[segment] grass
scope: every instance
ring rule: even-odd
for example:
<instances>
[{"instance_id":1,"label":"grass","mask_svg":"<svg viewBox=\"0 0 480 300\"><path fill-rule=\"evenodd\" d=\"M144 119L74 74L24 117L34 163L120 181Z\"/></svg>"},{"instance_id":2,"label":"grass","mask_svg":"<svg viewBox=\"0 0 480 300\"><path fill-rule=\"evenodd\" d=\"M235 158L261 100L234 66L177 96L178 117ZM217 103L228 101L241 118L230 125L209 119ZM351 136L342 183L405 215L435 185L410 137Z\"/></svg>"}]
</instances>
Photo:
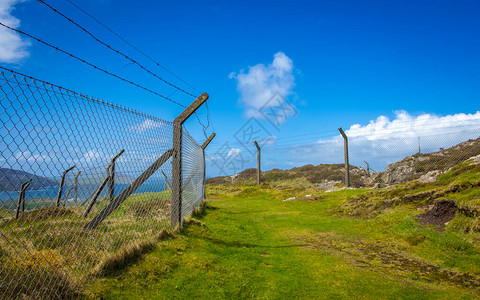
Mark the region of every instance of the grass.
<instances>
[{"instance_id":1,"label":"grass","mask_svg":"<svg viewBox=\"0 0 480 300\"><path fill-rule=\"evenodd\" d=\"M431 299L471 299L480 297L480 234L477 230L465 231L465 225L477 219L458 212L442 233L433 227L419 225L417 206L425 204L426 198L411 196L431 191L435 193L449 191L443 194L461 203L478 201L477 187L467 185L477 181L474 169L439 179L442 183L426 184L410 183L393 188L375 190L359 189L325 193L308 186L276 186L265 184L259 186L207 186L209 203L195 214L185 225L183 232L170 239L158 242L152 250L122 272L98 279L84 291L84 297L94 299L185 299L329 299L334 298ZM405 202L400 201L373 214L368 210L355 216L347 213L349 209L401 198L414 200ZM464 190L452 191L455 185L465 186ZM282 201L296 195L297 201Z\"/></svg>"},{"instance_id":2,"label":"grass","mask_svg":"<svg viewBox=\"0 0 480 300\"><path fill-rule=\"evenodd\" d=\"M2 219L0 225L0 297L15 296L36 299L62 299L76 297L84 284L95 276L112 273L130 263L151 249L155 243L166 235L165 230L170 224L169 192L133 194L99 226L93 230L83 230L84 225L108 203L105 198L100 199L86 220L82 215L87 206L71 205L64 207L45 207L38 209L26 210L17 221L12 217L12 211L4 209L0 212Z\"/></svg>"}]
</instances>

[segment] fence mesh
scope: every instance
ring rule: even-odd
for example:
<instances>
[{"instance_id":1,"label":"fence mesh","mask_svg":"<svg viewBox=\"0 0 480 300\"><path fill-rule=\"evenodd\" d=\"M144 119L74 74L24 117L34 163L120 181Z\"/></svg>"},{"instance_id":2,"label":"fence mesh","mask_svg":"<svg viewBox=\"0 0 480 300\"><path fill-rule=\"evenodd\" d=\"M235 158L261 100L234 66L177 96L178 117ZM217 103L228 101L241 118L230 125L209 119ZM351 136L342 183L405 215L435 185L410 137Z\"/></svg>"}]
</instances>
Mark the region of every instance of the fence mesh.
<instances>
[{"instance_id":1,"label":"fence mesh","mask_svg":"<svg viewBox=\"0 0 480 300\"><path fill-rule=\"evenodd\" d=\"M169 122L102 101L93 99L48 83L7 72L0 72L0 117L3 125L1 130L0 165L0 298L16 298L25 296L35 298L67 298L91 277L107 271L117 257L127 250L153 242L164 228L170 228L171 178L171 156L144 182L109 215L96 227L89 228L85 225L99 215L103 209L132 189L132 184L172 146L173 124ZM184 208L183 215L189 215L202 199L204 158L202 149L185 130L182 165Z\"/></svg>"},{"instance_id":2,"label":"fence mesh","mask_svg":"<svg viewBox=\"0 0 480 300\"><path fill-rule=\"evenodd\" d=\"M480 112L465 114L465 113L442 116L427 114L412 116L405 112L398 112L395 120L390 120L383 116L365 125L354 125L344 131L348 138L348 151L350 171L350 182L353 187L382 187L412 180L433 181L456 165L470 159L480 161ZM207 159L209 166L208 182L214 184L256 184L257 155L254 140L259 141L261 151L262 181L283 186L290 183L299 184L311 184L326 190L333 190L345 184L344 140L338 129L317 133L271 139L272 134L262 128L269 128L266 121L259 120L256 125L249 120L236 134L232 140L224 143L213 144L208 150Z\"/></svg>"},{"instance_id":3,"label":"fence mesh","mask_svg":"<svg viewBox=\"0 0 480 300\"><path fill-rule=\"evenodd\" d=\"M181 191L182 203L181 216L182 218L190 216L193 211L198 207L203 198L204 174L204 168L205 164L203 151L201 147L186 130L183 130L182 137L182 187Z\"/></svg>"}]
</instances>

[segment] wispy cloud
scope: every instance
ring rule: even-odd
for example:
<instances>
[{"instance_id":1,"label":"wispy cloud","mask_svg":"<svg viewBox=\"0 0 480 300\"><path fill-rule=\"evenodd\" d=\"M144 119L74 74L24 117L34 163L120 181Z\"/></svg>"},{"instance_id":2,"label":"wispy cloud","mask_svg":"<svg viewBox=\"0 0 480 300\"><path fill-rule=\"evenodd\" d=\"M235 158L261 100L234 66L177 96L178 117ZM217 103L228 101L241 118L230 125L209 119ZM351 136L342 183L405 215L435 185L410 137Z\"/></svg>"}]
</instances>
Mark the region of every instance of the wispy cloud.
<instances>
[{"instance_id":1,"label":"wispy cloud","mask_svg":"<svg viewBox=\"0 0 480 300\"><path fill-rule=\"evenodd\" d=\"M107 157L104 153L96 151L97 150L90 150L84 154L81 161L87 163L88 163L100 160L101 159L106 160L107 158Z\"/></svg>"},{"instance_id":2,"label":"wispy cloud","mask_svg":"<svg viewBox=\"0 0 480 300\"><path fill-rule=\"evenodd\" d=\"M227 156L228 157L233 157L237 156L241 153L241 149L237 148L231 148L228 153Z\"/></svg>"},{"instance_id":3,"label":"wispy cloud","mask_svg":"<svg viewBox=\"0 0 480 300\"><path fill-rule=\"evenodd\" d=\"M142 133L146 131L164 126L164 123L157 121L155 121L150 119L146 119L146 120L139 124L131 127L130 130L138 133Z\"/></svg>"},{"instance_id":4,"label":"wispy cloud","mask_svg":"<svg viewBox=\"0 0 480 300\"><path fill-rule=\"evenodd\" d=\"M35 154L27 150L28 151L20 151L15 155L15 159L18 161L26 161L32 163L32 162L41 163L45 162L50 161L50 159L47 155Z\"/></svg>"},{"instance_id":5,"label":"wispy cloud","mask_svg":"<svg viewBox=\"0 0 480 300\"><path fill-rule=\"evenodd\" d=\"M395 114L395 119L391 120L385 116L380 116L375 120L370 121L367 125L363 126L359 124L355 124L345 131L350 138L363 138L369 140L373 140L397 138L415 138L423 136L427 136L467 131L480 125L480 111L473 114L465 114L463 113L443 116L439 116L431 114L422 114L418 116L412 116L405 111L397 111Z\"/></svg>"},{"instance_id":6,"label":"wispy cloud","mask_svg":"<svg viewBox=\"0 0 480 300\"><path fill-rule=\"evenodd\" d=\"M9 29L2 27L0 29L0 62L11 63L18 63L23 59L29 56L27 48L30 44L29 42L22 40L18 34L9 30ZM25 1L23 0L0 0L0 21L5 24L9 26L14 28L18 28L20 24L20 20L16 18L11 14L14 9L14 5L18 3Z\"/></svg>"},{"instance_id":7,"label":"wispy cloud","mask_svg":"<svg viewBox=\"0 0 480 300\"><path fill-rule=\"evenodd\" d=\"M273 63L267 65L259 64L249 67L247 73L243 70L237 73L234 72L230 73L229 78L237 80L237 88L240 94L240 102L245 106L245 115L248 117L261 117L259 109L270 104L267 102L272 99L277 93L284 97L290 96L295 85L294 69L293 62L284 52L279 52L274 55ZM278 105L273 101L271 105Z\"/></svg>"},{"instance_id":8,"label":"wispy cloud","mask_svg":"<svg viewBox=\"0 0 480 300\"><path fill-rule=\"evenodd\" d=\"M351 125L345 132L348 137L350 160L351 164L364 166L364 160L370 163L371 167L378 171L383 169L386 165L402 159L407 156L417 153L420 145L422 153L434 152L442 148L448 148L469 139L477 139L480 135L480 111L472 114L466 114L462 113L442 116L431 114L422 114L415 117L404 111L397 111L393 120L385 116L380 116L364 125L358 124ZM309 163L313 164L326 163L343 163L343 138L339 134L327 139L322 139L312 143L284 148L267 147L269 152L280 157L277 161L280 165L287 161L286 165L300 166Z\"/></svg>"}]
</instances>

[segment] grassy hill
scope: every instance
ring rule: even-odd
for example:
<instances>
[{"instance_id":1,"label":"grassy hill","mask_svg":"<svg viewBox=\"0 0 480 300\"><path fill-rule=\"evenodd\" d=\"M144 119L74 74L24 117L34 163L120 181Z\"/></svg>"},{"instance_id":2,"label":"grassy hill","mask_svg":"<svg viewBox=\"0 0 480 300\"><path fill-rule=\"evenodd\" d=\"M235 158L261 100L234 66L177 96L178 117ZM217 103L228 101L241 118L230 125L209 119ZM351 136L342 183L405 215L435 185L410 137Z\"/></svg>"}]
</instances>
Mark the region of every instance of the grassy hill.
<instances>
[{"instance_id":1,"label":"grassy hill","mask_svg":"<svg viewBox=\"0 0 480 300\"><path fill-rule=\"evenodd\" d=\"M421 181L433 181L440 175L461 162L480 155L480 138L473 140L469 140L447 149L426 154L418 153L407 157L400 161L388 165L383 172L368 174L364 168L356 166L350 165L350 179L352 187L374 187L380 184L387 185L402 183L422 178ZM327 164L313 165L309 164L301 167L293 168L289 170L274 169L262 173L262 179L266 182L277 185L303 184L303 186L314 186L322 188L330 188L334 185L340 186L344 181L344 164ZM252 185L256 183L256 169L247 169L239 173L231 176L223 176L207 179L207 184L222 184L245 185Z\"/></svg>"},{"instance_id":2,"label":"grassy hill","mask_svg":"<svg viewBox=\"0 0 480 300\"><path fill-rule=\"evenodd\" d=\"M378 189L348 189L326 193L314 186L305 186L305 181L282 180L291 184L279 186L275 181L268 181L259 186L229 184L211 185L207 187L208 205L192 219L186 222L183 233L160 243L148 254L124 270L108 274L87 288L86 297L94 299L141 298L149 299L182 298L209 299L329 299L334 298L391 299L472 299L480 297L480 164L473 158L456 165L433 182L412 181Z\"/></svg>"},{"instance_id":3,"label":"grassy hill","mask_svg":"<svg viewBox=\"0 0 480 300\"><path fill-rule=\"evenodd\" d=\"M339 183L344 180L344 164L321 164L316 166L311 164L300 167L298 167L287 170L274 169L266 172L262 172L262 180L273 184L284 185L289 185L290 183L301 184L305 186L317 186L326 182ZM256 169L247 169L233 176L223 176L207 179L207 184L223 184L246 185L252 185L256 183ZM355 166L350 166L350 172L352 186L359 187L365 186L365 182L367 181L367 173L365 169Z\"/></svg>"}]
</instances>

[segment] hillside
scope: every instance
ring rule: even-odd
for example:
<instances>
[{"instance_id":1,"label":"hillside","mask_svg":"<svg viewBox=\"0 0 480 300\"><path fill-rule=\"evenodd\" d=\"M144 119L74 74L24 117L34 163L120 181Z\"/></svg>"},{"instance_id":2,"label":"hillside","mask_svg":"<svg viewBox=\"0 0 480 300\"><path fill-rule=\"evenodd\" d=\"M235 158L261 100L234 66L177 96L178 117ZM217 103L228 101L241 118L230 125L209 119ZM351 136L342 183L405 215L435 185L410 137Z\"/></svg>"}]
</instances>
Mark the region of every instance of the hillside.
<instances>
[{"instance_id":1,"label":"hillside","mask_svg":"<svg viewBox=\"0 0 480 300\"><path fill-rule=\"evenodd\" d=\"M480 155L480 138L473 140L469 140L447 149L435 152L424 154L418 153L407 157L400 161L391 164L386 167L384 172L379 172L374 175L374 181L382 183L391 184L400 183L422 178L420 181L433 181L441 174L446 172L452 167L470 158Z\"/></svg>"},{"instance_id":2,"label":"hillside","mask_svg":"<svg viewBox=\"0 0 480 300\"><path fill-rule=\"evenodd\" d=\"M321 164L316 166L311 164L300 167L298 167L287 170L274 169L266 172L262 172L262 177L264 181L269 182L278 182L276 183L287 182L297 180L304 181L306 184L332 186L337 183L343 182L344 178L344 164ZM250 168L252 169L247 169L235 175L229 176L223 176L207 179L206 184L246 184L253 183L256 179L256 169ZM364 186L368 180L367 172L364 168L350 165L350 175L352 186L360 187Z\"/></svg>"},{"instance_id":3,"label":"hillside","mask_svg":"<svg viewBox=\"0 0 480 300\"><path fill-rule=\"evenodd\" d=\"M306 182L282 181L282 187L270 182L257 186L225 185L207 186L208 205L186 222L181 235L161 241L154 249L122 272L107 274L87 288L87 297L93 299L142 298L149 299L177 298L214 299L379 299L478 299L480 295L480 161L469 159L456 165L432 183L412 181L377 189L345 189L328 193L317 188L295 185ZM291 169L289 173L314 172L329 170L327 166ZM254 172L249 170L238 176L251 177ZM332 172L341 167L332 165Z\"/></svg>"},{"instance_id":4,"label":"hillside","mask_svg":"<svg viewBox=\"0 0 480 300\"><path fill-rule=\"evenodd\" d=\"M418 179L421 182L433 182L442 174L446 172L454 166L468 159L480 156L480 138L476 139L463 142L450 148L435 152L425 154L419 153L409 156L400 161L388 165L383 172L373 173L369 175L365 169L361 167L350 165L350 178L352 187L376 187L396 184ZM328 189L336 185L341 185L344 180L344 164L328 164L312 165L307 165L286 170L275 169L261 173L263 180L270 183L287 183L293 181L302 181L306 184L314 185L322 189ZM254 184L256 177L256 169L247 169L239 173L231 176L223 176L207 179L207 184Z\"/></svg>"},{"instance_id":5,"label":"hillside","mask_svg":"<svg viewBox=\"0 0 480 300\"><path fill-rule=\"evenodd\" d=\"M33 179L28 188L31 189L39 189L57 184L55 181L39 176L29 173L23 171L5 168L0 168L0 191L19 191L23 183L30 179Z\"/></svg>"}]
</instances>

